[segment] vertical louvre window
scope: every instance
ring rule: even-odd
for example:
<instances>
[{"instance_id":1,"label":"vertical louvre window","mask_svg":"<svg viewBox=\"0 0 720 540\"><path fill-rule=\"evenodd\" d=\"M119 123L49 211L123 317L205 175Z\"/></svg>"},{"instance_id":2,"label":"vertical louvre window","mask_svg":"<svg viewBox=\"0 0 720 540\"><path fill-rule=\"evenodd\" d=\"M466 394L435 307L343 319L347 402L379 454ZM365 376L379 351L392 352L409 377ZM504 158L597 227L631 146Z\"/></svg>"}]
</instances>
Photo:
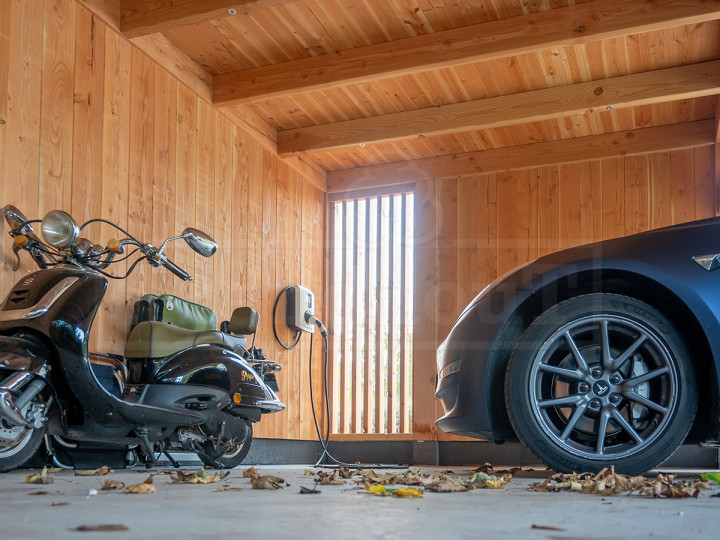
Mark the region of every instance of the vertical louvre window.
<instances>
[{"instance_id":1,"label":"vertical louvre window","mask_svg":"<svg viewBox=\"0 0 720 540\"><path fill-rule=\"evenodd\" d=\"M395 194L336 201L331 205L332 233L332 265L331 280L333 336L332 347L332 429L336 433L407 433L412 431L412 326L413 202L413 193Z\"/></svg>"}]
</instances>

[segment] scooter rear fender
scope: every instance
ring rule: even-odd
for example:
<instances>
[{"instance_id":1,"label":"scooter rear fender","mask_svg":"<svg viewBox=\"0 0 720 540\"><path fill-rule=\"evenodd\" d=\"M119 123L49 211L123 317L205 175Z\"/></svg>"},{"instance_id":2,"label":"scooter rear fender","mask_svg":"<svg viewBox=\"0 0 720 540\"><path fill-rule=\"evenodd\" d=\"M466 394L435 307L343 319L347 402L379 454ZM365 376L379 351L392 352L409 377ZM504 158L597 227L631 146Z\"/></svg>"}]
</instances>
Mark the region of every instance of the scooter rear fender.
<instances>
[{"instance_id":1,"label":"scooter rear fender","mask_svg":"<svg viewBox=\"0 0 720 540\"><path fill-rule=\"evenodd\" d=\"M191 384L211 386L226 391L232 399L231 406L240 408L255 407L266 413L283 410L285 406L265 383L247 361L235 353L215 345L200 345L179 352L162 362L154 375L154 382L162 384Z\"/></svg>"}]
</instances>

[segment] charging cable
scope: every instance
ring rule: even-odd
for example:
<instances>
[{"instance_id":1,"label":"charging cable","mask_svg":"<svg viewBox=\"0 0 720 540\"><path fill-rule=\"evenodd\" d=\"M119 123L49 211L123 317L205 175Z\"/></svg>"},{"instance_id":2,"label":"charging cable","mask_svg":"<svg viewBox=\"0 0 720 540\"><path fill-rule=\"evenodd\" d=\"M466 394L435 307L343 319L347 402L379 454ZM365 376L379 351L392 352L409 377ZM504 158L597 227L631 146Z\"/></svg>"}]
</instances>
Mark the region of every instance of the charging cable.
<instances>
[{"instance_id":1,"label":"charging cable","mask_svg":"<svg viewBox=\"0 0 720 540\"><path fill-rule=\"evenodd\" d=\"M272 318L272 327L275 338L277 342L283 349L288 350L292 350L297 347L301 337L302 332L298 331L295 340L293 344L288 346L282 342L277 332L276 319L276 313L278 304L280 299L285 293L294 288L291 286L286 286L277 296L274 304Z\"/></svg>"}]
</instances>

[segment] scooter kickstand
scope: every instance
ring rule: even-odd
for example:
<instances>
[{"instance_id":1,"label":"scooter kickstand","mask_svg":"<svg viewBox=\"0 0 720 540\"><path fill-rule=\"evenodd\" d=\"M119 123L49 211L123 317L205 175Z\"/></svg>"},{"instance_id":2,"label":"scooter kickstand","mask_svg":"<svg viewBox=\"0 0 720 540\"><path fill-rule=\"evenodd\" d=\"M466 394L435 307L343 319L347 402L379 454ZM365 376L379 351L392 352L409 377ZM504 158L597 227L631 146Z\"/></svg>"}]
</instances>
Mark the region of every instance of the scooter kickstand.
<instances>
[{"instance_id":1,"label":"scooter kickstand","mask_svg":"<svg viewBox=\"0 0 720 540\"><path fill-rule=\"evenodd\" d=\"M141 428L135 429L135 431L140 441L141 452L140 459L144 462L146 469L152 468L155 464L156 460L155 459L153 450L147 435L147 429Z\"/></svg>"},{"instance_id":2,"label":"scooter kickstand","mask_svg":"<svg viewBox=\"0 0 720 540\"><path fill-rule=\"evenodd\" d=\"M167 449L163 449L163 453L170 462L175 469L180 468L181 466L170 454Z\"/></svg>"}]
</instances>

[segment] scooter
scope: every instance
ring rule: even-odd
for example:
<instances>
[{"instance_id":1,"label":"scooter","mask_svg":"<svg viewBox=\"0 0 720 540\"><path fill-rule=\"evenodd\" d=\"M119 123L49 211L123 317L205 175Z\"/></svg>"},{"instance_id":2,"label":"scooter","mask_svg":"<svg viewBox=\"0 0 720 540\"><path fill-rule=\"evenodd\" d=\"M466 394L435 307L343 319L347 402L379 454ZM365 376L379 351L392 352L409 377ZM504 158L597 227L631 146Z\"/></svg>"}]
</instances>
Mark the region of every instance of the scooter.
<instances>
[{"instance_id":1,"label":"scooter","mask_svg":"<svg viewBox=\"0 0 720 540\"><path fill-rule=\"evenodd\" d=\"M109 220L93 219L80 226L62 210L51 211L41 220L28 220L15 206L7 205L1 210L10 228L17 271L22 250L28 253L40 269L18 280L0 307L0 472L24 466L45 443L46 452L57 462L53 442L65 447L91 442L125 449L150 468L163 453L177 467L171 452L193 452L208 466L231 469L246 457L252 440L252 426L264 414L282 411L286 406L278 399L275 373L282 367L268 360L254 345L259 316L252 308L239 308L215 330L215 314L208 308L167 295L159 297L148 295L135 304L132 326L123 356L88 351L88 336L110 279L126 279L141 261L166 269L184 281L193 277L166 257L165 248L172 241L183 239L195 253L210 258L218 247L209 235L189 227L180 235L166 240L159 249L140 241ZM104 247L79 236L88 225L100 222L114 227L124 238L110 240ZM111 265L137 255L124 276L115 276L106 271ZM33 231L39 222L42 240ZM249 348L246 341L251 334L254 340Z\"/></svg>"}]
</instances>

